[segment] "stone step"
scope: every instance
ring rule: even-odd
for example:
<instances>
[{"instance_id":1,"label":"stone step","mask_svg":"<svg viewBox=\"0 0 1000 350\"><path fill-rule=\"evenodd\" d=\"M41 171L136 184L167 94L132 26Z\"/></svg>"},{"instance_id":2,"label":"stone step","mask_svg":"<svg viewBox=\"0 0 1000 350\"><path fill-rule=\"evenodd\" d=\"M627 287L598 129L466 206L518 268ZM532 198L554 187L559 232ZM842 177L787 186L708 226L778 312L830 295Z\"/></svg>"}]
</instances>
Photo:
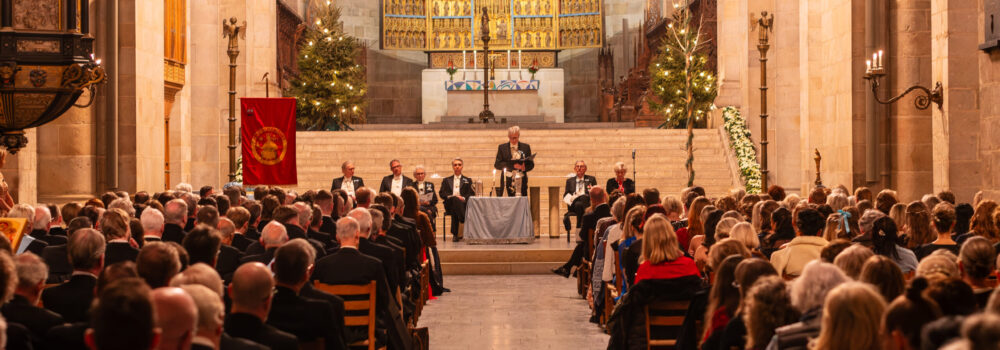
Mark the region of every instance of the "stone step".
<instances>
[{"instance_id":1,"label":"stone step","mask_svg":"<svg viewBox=\"0 0 1000 350\"><path fill-rule=\"evenodd\" d=\"M567 261L572 253L572 249L536 249L537 242L532 244L506 246L506 249L479 249L474 246L467 246L461 249L440 249L439 253L443 273L447 275L496 275L519 274L544 274L551 273L551 269L557 267Z\"/></svg>"},{"instance_id":2,"label":"stone step","mask_svg":"<svg viewBox=\"0 0 1000 350\"><path fill-rule=\"evenodd\" d=\"M442 262L441 266L443 275L529 275L552 274L551 269L555 268L565 263L565 261L554 261L552 262L515 262L493 263L448 263ZM569 255L567 253L567 260Z\"/></svg>"}]
</instances>

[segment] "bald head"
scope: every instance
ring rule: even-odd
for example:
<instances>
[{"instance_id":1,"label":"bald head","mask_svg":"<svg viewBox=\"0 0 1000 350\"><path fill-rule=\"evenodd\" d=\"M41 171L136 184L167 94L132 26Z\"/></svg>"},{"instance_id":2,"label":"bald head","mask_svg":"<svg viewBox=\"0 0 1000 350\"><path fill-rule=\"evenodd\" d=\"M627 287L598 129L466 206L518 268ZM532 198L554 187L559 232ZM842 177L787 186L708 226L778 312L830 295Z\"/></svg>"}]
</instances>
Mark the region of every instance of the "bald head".
<instances>
[{"instance_id":1,"label":"bald head","mask_svg":"<svg viewBox=\"0 0 1000 350\"><path fill-rule=\"evenodd\" d=\"M264 264L256 262L242 264L234 273L232 282L229 287L229 294L232 301L232 313L236 313L240 312L253 314L264 320L269 311L274 281L270 270Z\"/></svg>"},{"instance_id":2,"label":"bald head","mask_svg":"<svg viewBox=\"0 0 1000 350\"><path fill-rule=\"evenodd\" d=\"M275 248L279 247L288 241L287 229L282 224L275 221L272 221L266 225L262 231L260 240L265 249L270 248Z\"/></svg>"},{"instance_id":3,"label":"bald head","mask_svg":"<svg viewBox=\"0 0 1000 350\"><path fill-rule=\"evenodd\" d=\"M197 328L198 310L194 300L182 289L174 287L164 287L153 290L151 294L154 306L155 323L161 330L161 349L186 349L190 347L192 339Z\"/></svg>"}]
</instances>

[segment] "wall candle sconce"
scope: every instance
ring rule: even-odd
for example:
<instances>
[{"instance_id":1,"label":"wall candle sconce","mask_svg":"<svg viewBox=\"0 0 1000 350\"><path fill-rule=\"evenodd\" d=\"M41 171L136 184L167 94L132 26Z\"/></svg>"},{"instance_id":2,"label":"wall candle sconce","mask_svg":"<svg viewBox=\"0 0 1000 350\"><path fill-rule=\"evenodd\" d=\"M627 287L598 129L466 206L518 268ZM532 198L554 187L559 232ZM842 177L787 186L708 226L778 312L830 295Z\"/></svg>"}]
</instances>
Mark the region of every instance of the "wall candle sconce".
<instances>
[{"instance_id":1,"label":"wall candle sconce","mask_svg":"<svg viewBox=\"0 0 1000 350\"><path fill-rule=\"evenodd\" d=\"M866 60L866 72L863 78L869 81L875 101L881 104L890 104L894 103L908 94L916 90L920 90L923 94L917 95L914 101L915 107L921 110L925 110L929 107L931 102L935 103L940 110L943 103L943 88L941 82L936 82L933 90L927 88L919 85L915 85L908 88L901 94L884 101L880 99L878 91L880 84L880 79L887 75L885 67L883 63L883 51L881 50L873 54L871 60Z\"/></svg>"}]
</instances>

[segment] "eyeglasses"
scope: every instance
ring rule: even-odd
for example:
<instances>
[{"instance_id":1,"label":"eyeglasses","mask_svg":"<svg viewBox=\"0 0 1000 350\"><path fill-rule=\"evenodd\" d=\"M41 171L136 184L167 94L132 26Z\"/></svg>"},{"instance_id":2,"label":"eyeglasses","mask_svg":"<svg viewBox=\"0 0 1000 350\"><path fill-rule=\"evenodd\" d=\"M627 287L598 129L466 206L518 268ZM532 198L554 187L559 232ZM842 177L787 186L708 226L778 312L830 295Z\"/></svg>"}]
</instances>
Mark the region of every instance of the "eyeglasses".
<instances>
[{"instance_id":1,"label":"eyeglasses","mask_svg":"<svg viewBox=\"0 0 1000 350\"><path fill-rule=\"evenodd\" d=\"M402 168L402 166L400 165L394 165L396 166L391 166L391 169Z\"/></svg>"},{"instance_id":2,"label":"eyeglasses","mask_svg":"<svg viewBox=\"0 0 1000 350\"><path fill-rule=\"evenodd\" d=\"M418 173L414 173L414 175L425 175L425 173L423 172L416 172Z\"/></svg>"}]
</instances>

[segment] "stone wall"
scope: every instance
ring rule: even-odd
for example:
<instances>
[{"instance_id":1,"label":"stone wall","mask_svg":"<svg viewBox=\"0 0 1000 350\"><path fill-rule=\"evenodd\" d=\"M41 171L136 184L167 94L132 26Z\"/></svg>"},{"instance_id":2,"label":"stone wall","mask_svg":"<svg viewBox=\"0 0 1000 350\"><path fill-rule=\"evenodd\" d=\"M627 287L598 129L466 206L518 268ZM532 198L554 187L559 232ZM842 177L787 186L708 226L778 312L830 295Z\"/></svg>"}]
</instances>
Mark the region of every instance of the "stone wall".
<instances>
[{"instance_id":1,"label":"stone wall","mask_svg":"<svg viewBox=\"0 0 1000 350\"><path fill-rule=\"evenodd\" d=\"M929 1L889 1L889 41L886 53L888 76L882 96L896 96L912 85L932 86L931 75L931 21ZM911 96L889 107L890 118L889 125L879 125L889 128L891 136L889 142L889 161L891 168L890 186L896 189L909 200L916 200L912 194L928 193L933 190L931 126L931 109L921 111L915 107Z\"/></svg>"},{"instance_id":2,"label":"stone wall","mask_svg":"<svg viewBox=\"0 0 1000 350\"><path fill-rule=\"evenodd\" d=\"M964 127L979 128L981 141L977 152L981 161L978 167L981 178L981 187L984 192L984 197L994 200L1000 200L1000 104L994 101L1000 101L1000 50L995 49L988 52L977 51L979 75L979 92L978 97L980 101L991 101L992 103L983 103L978 124L968 125ZM984 23L983 0L977 2L978 14L977 23ZM977 40L982 40L985 36L984 30L981 26L978 30ZM976 170L967 168L956 170L970 172Z\"/></svg>"}]
</instances>

